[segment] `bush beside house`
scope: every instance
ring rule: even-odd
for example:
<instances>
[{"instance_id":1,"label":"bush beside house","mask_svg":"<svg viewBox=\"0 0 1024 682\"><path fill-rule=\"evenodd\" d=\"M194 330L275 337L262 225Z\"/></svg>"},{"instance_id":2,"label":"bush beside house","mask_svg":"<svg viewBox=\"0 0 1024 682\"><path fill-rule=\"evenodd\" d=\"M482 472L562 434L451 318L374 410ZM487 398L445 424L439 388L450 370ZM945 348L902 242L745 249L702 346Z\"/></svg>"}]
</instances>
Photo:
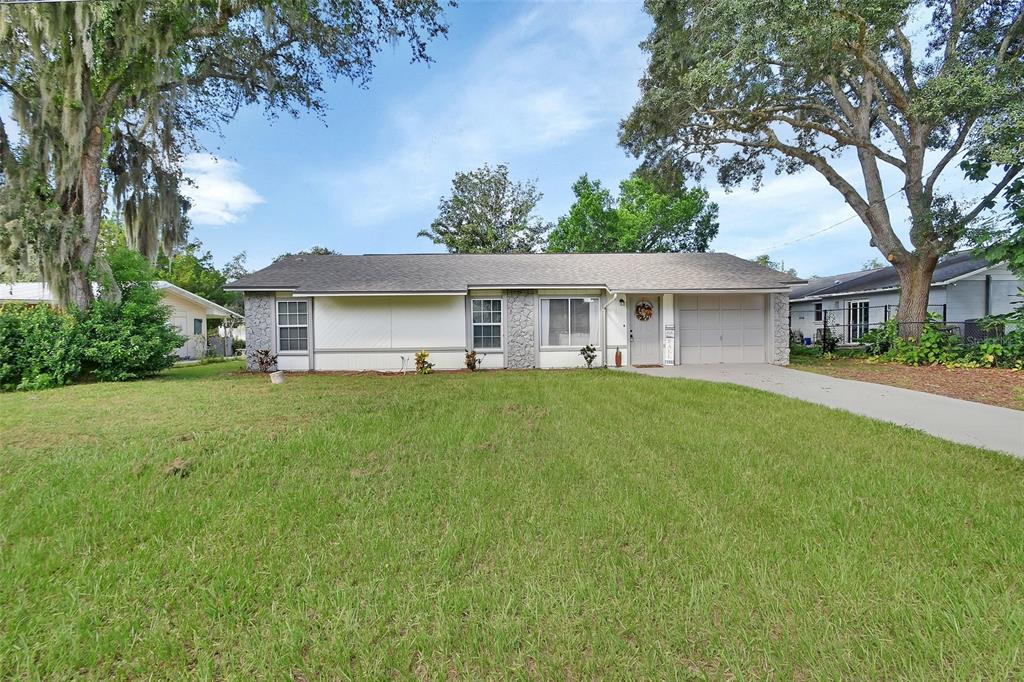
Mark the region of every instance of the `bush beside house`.
<instances>
[{"instance_id":1,"label":"bush beside house","mask_svg":"<svg viewBox=\"0 0 1024 682\"><path fill-rule=\"evenodd\" d=\"M101 282L101 290L117 285L121 292L121 301L99 300L87 311L61 311L48 305L7 304L0 307L0 390L34 390L69 384L84 375L103 381L124 381L150 376L171 366L176 359L172 352L183 343L183 338L168 325L170 309L160 304L161 295L153 286L152 270L141 256L126 251L110 258L115 282Z\"/></svg>"}]
</instances>

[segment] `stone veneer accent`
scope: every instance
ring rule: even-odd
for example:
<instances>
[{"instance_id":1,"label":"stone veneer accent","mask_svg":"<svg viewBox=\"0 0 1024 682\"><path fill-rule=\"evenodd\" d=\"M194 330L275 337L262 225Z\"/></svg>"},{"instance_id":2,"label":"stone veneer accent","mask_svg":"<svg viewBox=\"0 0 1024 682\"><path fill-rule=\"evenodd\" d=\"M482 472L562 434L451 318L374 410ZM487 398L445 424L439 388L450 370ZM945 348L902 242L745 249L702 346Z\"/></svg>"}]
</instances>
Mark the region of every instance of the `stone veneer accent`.
<instances>
[{"instance_id":1,"label":"stone veneer accent","mask_svg":"<svg viewBox=\"0 0 1024 682\"><path fill-rule=\"evenodd\" d=\"M789 365L790 355L789 300L788 294L770 294L771 318L773 326L772 333L772 356L769 360L771 364L782 365Z\"/></svg>"},{"instance_id":2,"label":"stone veneer accent","mask_svg":"<svg viewBox=\"0 0 1024 682\"><path fill-rule=\"evenodd\" d=\"M246 334L246 347L247 367L251 370L256 369L250 353L256 350L274 350L274 310L275 296L274 292L262 293L244 292L244 318Z\"/></svg>"},{"instance_id":3,"label":"stone veneer accent","mask_svg":"<svg viewBox=\"0 0 1024 682\"><path fill-rule=\"evenodd\" d=\"M534 291L510 290L505 293L506 306L505 327L505 363L508 368L522 369L535 367L537 345L536 341L538 296Z\"/></svg>"}]
</instances>

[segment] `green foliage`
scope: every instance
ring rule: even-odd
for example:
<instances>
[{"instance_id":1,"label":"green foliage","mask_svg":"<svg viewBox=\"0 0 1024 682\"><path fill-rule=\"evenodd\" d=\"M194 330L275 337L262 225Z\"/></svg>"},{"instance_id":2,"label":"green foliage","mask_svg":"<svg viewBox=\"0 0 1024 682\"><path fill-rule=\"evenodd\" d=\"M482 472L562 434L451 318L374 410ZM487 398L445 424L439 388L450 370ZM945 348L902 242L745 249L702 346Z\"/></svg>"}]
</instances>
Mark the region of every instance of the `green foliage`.
<instances>
[{"instance_id":1,"label":"green foliage","mask_svg":"<svg viewBox=\"0 0 1024 682\"><path fill-rule=\"evenodd\" d=\"M298 0L271 3L260 0L173 2L169 0L123 0L115 2L0 3L0 91L8 102L20 140L0 119L0 270L18 270L37 258L39 269L64 304L72 298L84 309L92 299L85 273L92 267L102 213L109 197L124 217L126 244L152 258L182 242L188 229L181 163L186 154L198 147L199 131L215 131L244 107L262 108L269 114L325 111L324 82L343 77L361 85L369 81L377 51L408 42L414 60L427 60L426 42L447 32L438 0Z\"/></svg>"},{"instance_id":2,"label":"green foliage","mask_svg":"<svg viewBox=\"0 0 1024 682\"><path fill-rule=\"evenodd\" d=\"M597 356L597 350L593 345L589 344L580 349L580 354L584 360L588 369L592 368L592 365Z\"/></svg>"},{"instance_id":3,"label":"green foliage","mask_svg":"<svg viewBox=\"0 0 1024 682\"><path fill-rule=\"evenodd\" d=\"M939 364L952 367L1002 367L1021 368L1024 364L1024 329L1015 329L1000 337L988 338L973 344L965 344L959 336L943 326L937 320L931 320L922 328L919 338L902 338L897 320L889 320L883 327L872 330L862 337L867 354L882 360L911 365L932 365Z\"/></svg>"},{"instance_id":4,"label":"green foliage","mask_svg":"<svg viewBox=\"0 0 1024 682\"><path fill-rule=\"evenodd\" d=\"M464 363L467 369L471 371L476 371L479 367L482 361L482 357L478 357L477 351L467 349L465 354Z\"/></svg>"},{"instance_id":5,"label":"green foliage","mask_svg":"<svg viewBox=\"0 0 1024 682\"><path fill-rule=\"evenodd\" d=\"M516 182L510 179L508 165L500 164L493 168L487 164L470 172L457 172L453 180L451 195L441 199L438 209L439 215L432 223L429 230L421 230L417 236L429 238L436 244L445 246L450 253L529 253L543 244L543 235L550 227L533 212L543 195L537 188L535 181Z\"/></svg>"},{"instance_id":6,"label":"green foliage","mask_svg":"<svg viewBox=\"0 0 1024 682\"><path fill-rule=\"evenodd\" d=\"M240 253L218 270L213 262L213 256L209 250L202 251L202 243L195 239L180 249L176 249L171 256L159 256L156 262L156 277L238 312L242 310L242 298L239 292L227 291L223 288L227 283L248 274L245 252Z\"/></svg>"},{"instance_id":7,"label":"green foliage","mask_svg":"<svg viewBox=\"0 0 1024 682\"><path fill-rule=\"evenodd\" d=\"M0 390L33 390L65 385L80 374L82 349L85 341L73 315L59 311L48 305L29 306L17 304L0 305Z\"/></svg>"},{"instance_id":8,"label":"green foliage","mask_svg":"<svg viewBox=\"0 0 1024 682\"><path fill-rule=\"evenodd\" d=\"M325 255L343 255L339 251L326 247L318 245L315 245L309 249L293 253L291 252L285 252L274 258L273 263L287 257L310 255L314 256ZM238 274L239 277L243 274L248 274L246 271ZM244 264L244 257L243 259L243 266Z\"/></svg>"},{"instance_id":9,"label":"green foliage","mask_svg":"<svg viewBox=\"0 0 1024 682\"><path fill-rule=\"evenodd\" d=\"M572 253L705 251L718 232L717 205L709 201L707 191L701 188L688 189L681 185L666 187L644 177L635 176L620 183L620 193L617 201L600 182L583 175L572 185L576 200L567 215L561 217L549 236L547 248L549 252Z\"/></svg>"},{"instance_id":10,"label":"green foliage","mask_svg":"<svg viewBox=\"0 0 1024 682\"><path fill-rule=\"evenodd\" d=\"M785 268L784 261L773 261L768 254L763 254L754 258L753 261L759 265L781 272L785 272L795 278L798 277L797 271L793 268Z\"/></svg>"},{"instance_id":11,"label":"green foliage","mask_svg":"<svg viewBox=\"0 0 1024 682\"><path fill-rule=\"evenodd\" d=\"M953 249L969 227L1024 169L1024 23L1019 2L960 2L849 0L841 2L749 2L742 0L647 0L645 5L654 25L643 46L649 56L638 102L621 127L620 142L651 171L678 170L698 180L710 166L726 189L748 182L757 190L766 172L791 173L812 169L837 190L868 230L881 255L904 275L906 300L918 302L897 313L908 322L924 319L927 286L938 258ZM973 167L968 177L983 184L978 201L959 202L939 191L956 158L969 151ZM897 234L887 202L900 201L882 180L887 168L896 174L909 218L909 241ZM860 159L854 167L836 161L854 154Z\"/></svg>"},{"instance_id":12,"label":"green foliage","mask_svg":"<svg viewBox=\"0 0 1024 682\"><path fill-rule=\"evenodd\" d=\"M433 370L434 363L429 362L428 358L430 354L427 350L422 350L415 353L415 368L417 373L425 375L426 374L430 374Z\"/></svg>"},{"instance_id":13,"label":"green foliage","mask_svg":"<svg viewBox=\"0 0 1024 682\"><path fill-rule=\"evenodd\" d=\"M113 280L101 282L102 289L115 289L120 294L118 300L105 296L88 309L63 312L49 305L7 305L0 307L0 390L43 389L70 383L84 373L102 381L122 381L150 376L171 366L176 359L171 353L185 341L168 325L169 309L161 304L161 295L153 286L153 268L141 255L120 246L107 255Z\"/></svg>"}]
</instances>

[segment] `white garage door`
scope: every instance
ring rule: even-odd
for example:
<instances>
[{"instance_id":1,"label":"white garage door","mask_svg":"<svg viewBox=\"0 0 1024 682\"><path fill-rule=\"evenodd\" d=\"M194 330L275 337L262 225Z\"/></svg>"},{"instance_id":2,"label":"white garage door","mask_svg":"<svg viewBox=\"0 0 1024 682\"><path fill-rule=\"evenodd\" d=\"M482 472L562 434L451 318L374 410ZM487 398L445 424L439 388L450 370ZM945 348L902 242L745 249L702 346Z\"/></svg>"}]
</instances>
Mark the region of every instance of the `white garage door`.
<instances>
[{"instance_id":1,"label":"white garage door","mask_svg":"<svg viewBox=\"0 0 1024 682\"><path fill-rule=\"evenodd\" d=\"M765 361L765 296L760 294L725 294L709 295L679 296L676 321L677 333L677 361L684 364L735 363L760 363Z\"/></svg>"}]
</instances>

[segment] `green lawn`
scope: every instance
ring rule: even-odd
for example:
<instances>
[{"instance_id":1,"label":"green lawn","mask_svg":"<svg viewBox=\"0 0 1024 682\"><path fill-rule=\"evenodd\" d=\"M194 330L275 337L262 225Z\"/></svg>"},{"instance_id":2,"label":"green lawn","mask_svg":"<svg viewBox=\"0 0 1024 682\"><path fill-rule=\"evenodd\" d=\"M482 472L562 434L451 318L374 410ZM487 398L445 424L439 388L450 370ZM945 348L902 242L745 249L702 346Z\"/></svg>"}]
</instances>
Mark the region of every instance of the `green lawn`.
<instances>
[{"instance_id":1,"label":"green lawn","mask_svg":"<svg viewBox=\"0 0 1024 682\"><path fill-rule=\"evenodd\" d=\"M1020 678L1024 669L1024 463L824 408L738 387L658 379L606 371L480 373L421 376L294 376L279 387L230 363L177 369L156 380L127 384L96 384L0 398L0 678L177 678L181 676L274 679L689 677L800 678ZM189 464L186 477L166 472L179 459Z\"/></svg>"}]
</instances>

